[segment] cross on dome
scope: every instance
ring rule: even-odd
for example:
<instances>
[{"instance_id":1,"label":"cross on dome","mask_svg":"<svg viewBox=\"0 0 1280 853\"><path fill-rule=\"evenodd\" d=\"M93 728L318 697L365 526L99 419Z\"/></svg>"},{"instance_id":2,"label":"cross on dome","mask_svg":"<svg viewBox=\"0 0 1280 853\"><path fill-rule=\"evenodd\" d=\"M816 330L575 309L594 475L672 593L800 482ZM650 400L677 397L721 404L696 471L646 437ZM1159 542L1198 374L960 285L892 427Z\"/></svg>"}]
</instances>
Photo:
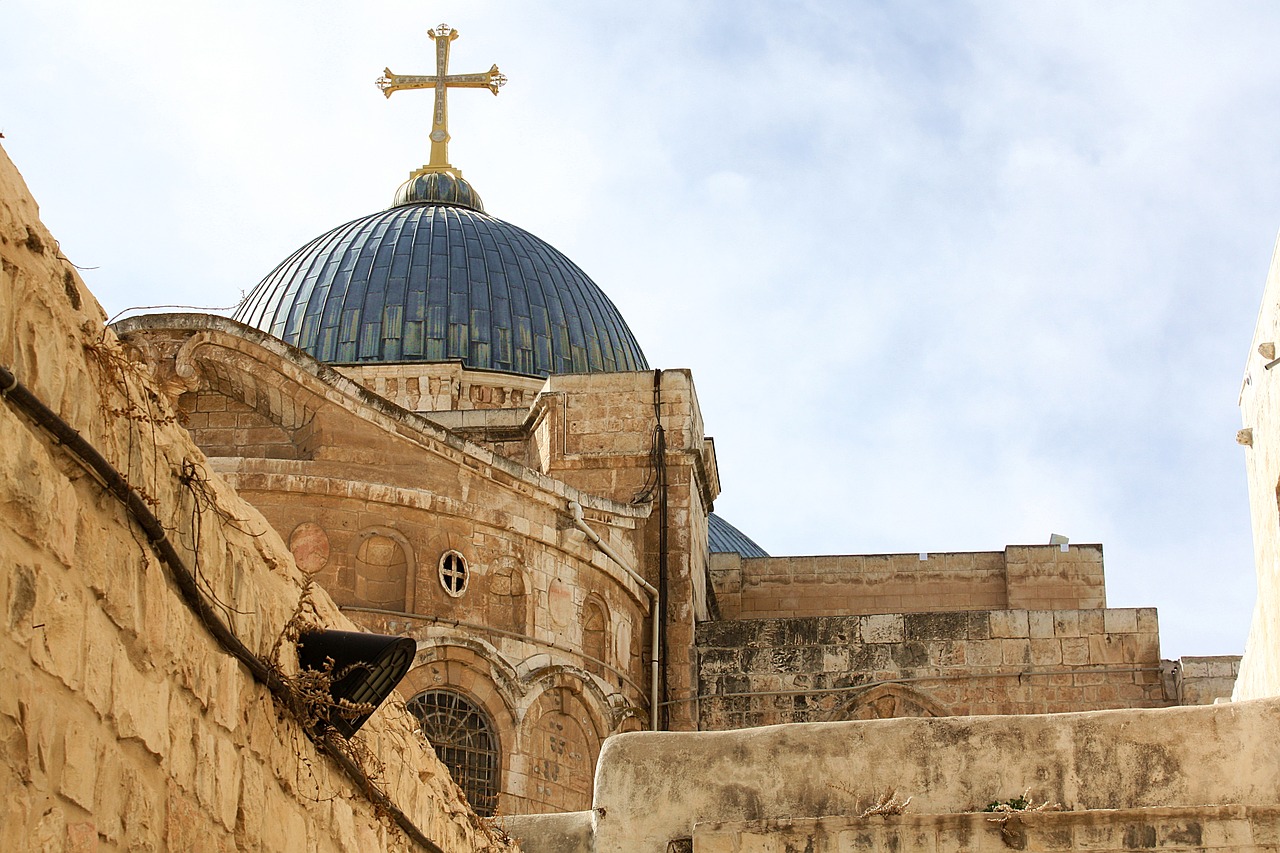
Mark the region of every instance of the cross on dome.
<instances>
[{"instance_id":1,"label":"cross on dome","mask_svg":"<svg viewBox=\"0 0 1280 853\"><path fill-rule=\"evenodd\" d=\"M432 75L398 75L385 67L383 76L374 82L387 98L395 91L431 88L435 92L429 163L413 173L410 178L432 173L445 173L461 178L461 173L448 162L447 144L450 138L447 125L447 92L449 88L487 88L496 96L507 80L495 63L487 72L466 74L448 74L450 43L458 37L458 32L444 23L428 32L436 46L436 73Z\"/></svg>"}]
</instances>

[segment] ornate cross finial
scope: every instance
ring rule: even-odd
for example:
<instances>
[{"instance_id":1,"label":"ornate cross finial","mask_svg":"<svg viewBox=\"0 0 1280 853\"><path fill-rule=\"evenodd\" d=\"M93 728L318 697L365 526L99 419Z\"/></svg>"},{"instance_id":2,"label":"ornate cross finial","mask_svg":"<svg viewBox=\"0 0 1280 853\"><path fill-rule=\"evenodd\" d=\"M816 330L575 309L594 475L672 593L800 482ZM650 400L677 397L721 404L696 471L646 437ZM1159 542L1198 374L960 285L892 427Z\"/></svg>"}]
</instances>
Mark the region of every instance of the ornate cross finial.
<instances>
[{"instance_id":1,"label":"ornate cross finial","mask_svg":"<svg viewBox=\"0 0 1280 853\"><path fill-rule=\"evenodd\" d=\"M495 63L488 72L469 74L448 74L448 62L451 42L458 37L458 32L444 23L428 32L436 47L436 73L432 75L399 75L386 68L383 76L374 82L388 99L394 91L429 88L435 89L430 161L413 175L435 172L445 172L460 177L460 172L452 167L448 161L447 145L450 138L447 126L447 88L487 88L497 96L499 88L507 82L507 78L500 73Z\"/></svg>"}]
</instances>

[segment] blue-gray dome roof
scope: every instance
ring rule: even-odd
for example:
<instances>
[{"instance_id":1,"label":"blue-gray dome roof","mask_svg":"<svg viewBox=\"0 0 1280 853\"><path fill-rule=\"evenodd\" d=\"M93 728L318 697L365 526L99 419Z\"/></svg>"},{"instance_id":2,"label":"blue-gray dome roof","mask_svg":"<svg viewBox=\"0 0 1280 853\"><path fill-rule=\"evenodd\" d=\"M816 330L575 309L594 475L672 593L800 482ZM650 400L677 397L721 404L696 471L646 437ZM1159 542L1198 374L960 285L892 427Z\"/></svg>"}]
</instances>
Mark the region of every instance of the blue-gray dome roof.
<instances>
[{"instance_id":1,"label":"blue-gray dome roof","mask_svg":"<svg viewBox=\"0 0 1280 853\"><path fill-rule=\"evenodd\" d=\"M468 367L537 376L559 373L617 372L647 369L647 362L632 333L611 301L573 262L544 241L515 226L468 207L442 203L405 203L334 228L296 251L261 282L237 310L233 318L271 334L327 363L385 363L460 360Z\"/></svg>"},{"instance_id":2,"label":"blue-gray dome roof","mask_svg":"<svg viewBox=\"0 0 1280 853\"><path fill-rule=\"evenodd\" d=\"M708 519L709 525L708 529L709 549L710 553L736 553L743 557L768 557L769 555L758 545L734 526L714 513L710 513Z\"/></svg>"}]
</instances>

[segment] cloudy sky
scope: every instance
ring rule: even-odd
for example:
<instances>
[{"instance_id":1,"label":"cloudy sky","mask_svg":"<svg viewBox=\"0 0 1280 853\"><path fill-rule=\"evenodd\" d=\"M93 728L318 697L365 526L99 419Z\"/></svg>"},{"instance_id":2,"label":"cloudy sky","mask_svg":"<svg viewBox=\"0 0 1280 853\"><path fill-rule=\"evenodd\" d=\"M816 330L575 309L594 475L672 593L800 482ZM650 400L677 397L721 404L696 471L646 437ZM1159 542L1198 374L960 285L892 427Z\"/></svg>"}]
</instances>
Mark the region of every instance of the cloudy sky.
<instances>
[{"instance_id":1,"label":"cloudy sky","mask_svg":"<svg viewBox=\"0 0 1280 853\"><path fill-rule=\"evenodd\" d=\"M430 95L404 92L386 101L372 84L385 65L400 73L431 73L428 28L444 20L459 29L452 70L486 70L495 61L512 80L498 99L476 90L451 97L452 160L483 194L489 212L540 235L579 263L619 306L654 366L693 369L709 433L715 435L724 492L715 508L775 555L980 550L1047 541L1051 532L1106 546L1110 605L1160 607L1164 656L1241 652L1255 590L1236 397L1280 214L1280 7L1272 2L752 2L328 2L0 0L0 134L41 205L43 217L109 313L158 303L229 307L293 249L328 228L389 204L394 187L427 158Z\"/></svg>"}]
</instances>

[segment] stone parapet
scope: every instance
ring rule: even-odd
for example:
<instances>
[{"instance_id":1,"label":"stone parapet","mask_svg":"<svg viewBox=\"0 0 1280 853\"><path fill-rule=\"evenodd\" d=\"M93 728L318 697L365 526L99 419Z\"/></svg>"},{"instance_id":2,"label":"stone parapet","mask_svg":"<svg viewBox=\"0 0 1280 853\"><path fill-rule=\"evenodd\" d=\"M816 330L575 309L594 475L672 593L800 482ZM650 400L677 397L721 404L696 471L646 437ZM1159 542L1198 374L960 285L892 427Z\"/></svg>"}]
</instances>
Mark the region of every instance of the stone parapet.
<instances>
[{"instance_id":1,"label":"stone parapet","mask_svg":"<svg viewBox=\"0 0 1280 853\"><path fill-rule=\"evenodd\" d=\"M1101 545L1075 546L1011 546L1000 552L966 552L742 558L735 554L715 554L712 559L710 574L722 619L952 611L1007 608L1077 610L1105 607Z\"/></svg>"},{"instance_id":2,"label":"stone parapet","mask_svg":"<svg viewBox=\"0 0 1280 853\"><path fill-rule=\"evenodd\" d=\"M1132 825L1137 833L1128 849L1150 848L1163 835L1167 843L1228 849L1247 832L1273 831L1280 779L1280 742L1272 735L1280 721L1280 699L1225 705L1026 716L896 719L765 727L728 732L623 734L608 740L602 751L596 779L595 853L663 853L694 837L698 824L816 818L860 814L887 790L912 800L905 821L913 814L942 815L969 812L1030 792L1037 801L1060 803L1068 812L1147 811L1120 822L1096 814L1107 833L1096 840L1105 850ZM1200 845L1173 839L1172 822L1204 813ZM1267 849L1277 841L1263 834L1233 845L1236 850ZM1089 817L1072 829L1071 844L1086 847ZM773 846L744 849L781 851L787 849L784 837ZM1205 804L1228 804L1245 809L1236 812ZM1053 849L1048 845L1027 843L1025 850Z\"/></svg>"},{"instance_id":3,"label":"stone parapet","mask_svg":"<svg viewBox=\"0 0 1280 853\"><path fill-rule=\"evenodd\" d=\"M556 814L513 816L504 816L497 821L500 826L520 843L523 853L593 853L594 848L593 825L594 812L589 811Z\"/></svg>"}]
</instances>

